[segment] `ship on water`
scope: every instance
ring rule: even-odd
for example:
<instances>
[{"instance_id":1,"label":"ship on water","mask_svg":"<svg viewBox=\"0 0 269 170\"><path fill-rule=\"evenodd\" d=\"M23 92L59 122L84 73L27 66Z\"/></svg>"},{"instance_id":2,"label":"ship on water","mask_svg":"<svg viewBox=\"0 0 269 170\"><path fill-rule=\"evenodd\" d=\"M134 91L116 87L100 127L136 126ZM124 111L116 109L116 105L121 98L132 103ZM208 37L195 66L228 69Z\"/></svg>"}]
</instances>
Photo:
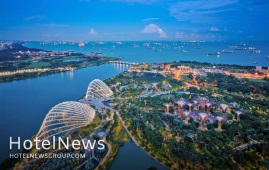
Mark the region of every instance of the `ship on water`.
<instances>
[{"instance_id":1,"label":"ship on water","mask_svg":"<svg viewBox=\"0 0 269 170\"><path fill-rule=\"evenodd\" d=\"M251 52L256 54L260 54L262 52L259 50L252 50Z\"/></svg>"},{"instance_id":2,"label":"ship on water","mask_svg":"<svg viewBox=\"0 0 269 170\"><path fill-rule=\"evenodd\" d=\"M207 55L215 55L219 56L220 54L220 52L215 53L211 53L207 52Z\"/></svg>"},{"instance_id":3,"label":"ship on water","mask_svg":"<svg viewBox=\"0 0 269 170\"><path fill-rule=\"evenodd\" d=\"M132 44L130 45L134 48L139 48L139 45L137 44Z\"/></svg>"},{"instance_id":4,"label":"ship on water","mask_svg":"<svg viewBox=\"0 0 269 170\"><path fill-rule=\"evenodd\" d=\"M244 47L248 45L241 43L236 45L237 47L240 46L244 46Z\"/></svg>"},{"instance_id":5,"label":"ship on water","mask_svg":"<svg viewBox=\"0 0 269 170\"><path fill-rule=\"evenodd\" d=\"M182 50L183 53L188 53L188 51L186 50Z\"/></svg>"},{"instance_id":6,"label":"ship on water","mask_svg":"<svg viewBox=\"0 0 269 170\"><path fill-rule=\"evenodd\" d=\"M86 46L85 45L85 43L81 42L77 45L80 47Z\"/></svg>"},{"instance_id":7,"label":"ship on water","mask_svg":"<svg viewBox=\"0 0 269 170\"><path fill-rule=\"evenodd\" d=\"M248 47L249 50L255 50L256 48L252 46Z\"/></svg>"},{"instance_id":8,"label":"ship on water","mask_svg":"<svg viewBox=\"0 0 269 170\"><path fill-rule=\"evenodd\" d=\"M241 47L237 47L237 48L234 49L237 50L247 50L247 48L246 47L242 47L241 49Z\"/></svg>"},{"instance_id":9,"label":"ship on water","mask_svg":"<svg viewBox=\"0 0 269 170\"><path fill-rule=\"evenodd\" d=\"M227 46L230 48L237 48L237 46Z\"/></svg>"},{"instance_id":10,"label":"ship on water","mask_svg":"<svg viewBox=\"0 0 269 170\"><path fill-rule=\"evenodd\" d=\"M222 50L222 53L234 53L234 51L232 50Z\"/></svg>"},{"instance_id":11,"label":"ship on water","mask_svg":"<svg viewBox=\"0 0 269 170\"><path fill-rule=\"evenodd\" d=\"M143 46L148 47L150 46L150 43L144 43Z\"/></svg>"}]
</instances>

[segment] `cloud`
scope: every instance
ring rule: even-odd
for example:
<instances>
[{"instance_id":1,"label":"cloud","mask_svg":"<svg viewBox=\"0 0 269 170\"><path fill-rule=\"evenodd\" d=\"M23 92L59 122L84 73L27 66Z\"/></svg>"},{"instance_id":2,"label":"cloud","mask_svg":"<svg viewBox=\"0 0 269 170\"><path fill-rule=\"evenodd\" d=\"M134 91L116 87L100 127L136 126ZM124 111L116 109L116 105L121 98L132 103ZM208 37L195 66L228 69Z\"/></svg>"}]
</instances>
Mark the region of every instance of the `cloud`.
<instances>
[{"instance_id":1,"label":"cloud","mask_svg":"<svg viewBox=\"0 0 269 170\"><path fill-rule=\"evenodd\" d=\"M32 16L24 18L26 20L43 20L47 18L47 16L43 15L34 15L36 16Z\"/></svg>"},{"instance_id":2,"label":"cloud","mask_svg":"<svg viewBox=\"0 0 269 170\"><path fill-rule=\"evenodd\" d=\"M146 18L141 21L146 22L157 20L161 19L159 18Z\"/></svg>"},{"instance_id":3,"label":"cloud","mask_svg":"<svg viewBox=\"0 0 269 170\"><path fill-rule=\"evenodd\" d=\"M88 34L90 35L88 36L97 36L98 33L92 28L91 28Z\"/></svg>"},{"instance_id":4,"label":"cloud","mask_svg":"<svg viewBox=\"0 0 269 170\"><path fill-rule=\"evenodd\" d=\"M167 36L165 32L164 32L162 28L161 29L158 25L152 24L147 25L143 30L142 33L148 34L157 33L159 34L160 38L167 38Z\"/></svg>"},{"instance_id":5,"label":"cloud","mask_svg":"<svg viewBox=\"0 0 269 170\"><path fill-rule=\"evenodd\" d=\"M213 22L215 17L214 14L234 10L232 7L240 0L224 0L226 1L220 0L195 0L191 1L179 2L170 7L170 14L175 17L178 21L189 21L193 23L204 23Z\"/></svg>"}]
</instances>

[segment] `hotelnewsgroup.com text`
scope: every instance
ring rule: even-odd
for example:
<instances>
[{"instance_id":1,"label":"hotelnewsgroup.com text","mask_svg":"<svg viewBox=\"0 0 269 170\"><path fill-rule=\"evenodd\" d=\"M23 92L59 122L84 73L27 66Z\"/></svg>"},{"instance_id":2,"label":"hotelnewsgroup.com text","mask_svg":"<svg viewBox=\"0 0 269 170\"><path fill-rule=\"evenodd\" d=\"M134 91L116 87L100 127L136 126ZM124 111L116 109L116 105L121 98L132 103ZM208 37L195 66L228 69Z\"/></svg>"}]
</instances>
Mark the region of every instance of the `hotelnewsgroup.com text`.
<instances>
[{"instance_id":1,"label":"hotelnewsgroup.com text","mask_svg":"<svg viewBox=\"0 0 269 170\"><path fill-rule=\"evenodd\" d=\"M81 158L86 158L86 155L81 153L33 153L35 154L27 153L12 153L11 155L10 153L10 158L19 158L17 159L26 158L38 159L43 158L70 158L74 159Z\"/></svg>"}]
</instances>

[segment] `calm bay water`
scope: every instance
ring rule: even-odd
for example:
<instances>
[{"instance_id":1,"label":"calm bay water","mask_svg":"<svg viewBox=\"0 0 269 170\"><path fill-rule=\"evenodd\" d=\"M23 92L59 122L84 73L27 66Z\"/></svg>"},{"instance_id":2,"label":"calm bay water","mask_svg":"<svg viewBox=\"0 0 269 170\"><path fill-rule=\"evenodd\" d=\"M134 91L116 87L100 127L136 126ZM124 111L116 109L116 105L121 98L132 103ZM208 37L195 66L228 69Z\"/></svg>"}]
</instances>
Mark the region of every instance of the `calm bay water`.
<instances>
[{"instance_id":1,"label":"calm bay water","mask_svg":"<svg viewBox=\"0 0 269 170\"><path fill-rule=\"evenodd\" d=\"M24 140L30 138L38 131L45 116L52 107L57 104L64 101L77 100L85 94L88 85L93 79L97 78L103 80L115 76L121 72L126 68L108 64L100 66L96 66L71 72L61 73L39 78L4 83L0 83L0 113L1 117L0 122L0 161L9 157L9 137L17 138L19 136ZM118 44L111 42L105 42L105 44L99 44L91 43L87 44L83 47L79 47L78 44L60 44L56 45L50 44L41 44L38 42L31 42L24 44L28 47L39 48L46 50L56 51L73 50L77 52L87 53L92 52L102 52L102 55L114 57L124 57L123 61L136 62L164 62L185 60L186 61L194 61L214 63L249 65L256 65L253 63L257 61L257 65L268 66L269 60L265 58L269 55L269 42L262 42L250 43L255 47L261 51L261 54L254 54L247 50L237 50L233 53L222 53L220 57L214 56L206 56L207 52L215 53L224 49L229 50L228 46L235 45L236 43L219 42L215 43L202 42L200 43L185 43L163 42L162 46L151 43L149 47L143 46L143 42L124 42L124 44ZM132 144L127 143L120 151L111 169L119 167L118 162L122 163L127 162L127 163L134 162L130 165L136 166L137 162L131 160L137 159L144 154L139 148L133 148ZM138 152L134 154L137 158L120 156L132 152ZM156 164L143 163L143 169ZM140 46L136 49L132 45ZM186 54L181 50L187 50Z\"/></svg>"}]
</instances>

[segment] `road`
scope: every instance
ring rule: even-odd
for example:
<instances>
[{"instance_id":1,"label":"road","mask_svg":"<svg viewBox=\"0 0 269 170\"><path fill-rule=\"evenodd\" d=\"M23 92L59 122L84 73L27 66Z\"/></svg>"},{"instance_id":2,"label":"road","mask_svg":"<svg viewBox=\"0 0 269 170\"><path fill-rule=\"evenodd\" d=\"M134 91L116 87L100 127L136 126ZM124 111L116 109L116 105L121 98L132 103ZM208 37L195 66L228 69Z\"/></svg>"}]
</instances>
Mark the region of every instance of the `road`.
<instances>
[{"instance_id":1,"label":"road","mask_svg":"<svg viewBox=\"0 0 269 170\"><path fill-rule=\"evenodd\" d=\"M170 128L165 121L163 121L159 116L159 119L163 122L167 129L168 130L170 131Z\"/></svg>"},{"instance_id":2,"label":"road","mask_svg":"<svg viewBox=\"0 0 269 170\"><path fill-rule=\"evenodd\" d=\"M137 147L141 147L140 146L136 140L129 131L125 124L124 120L122 119L118 112L115 112L117 116L121 122L128 134L134 143L135 143Z\"/></svg>"},{"instance_id":3,"label":"road","mask_svg":"<svg viewBox=\"0 0 269 170\"><path fill-rule=\"evenodd\" d=\"M97 169L98 170L100 167L101 166L106 162L104 161L108 161L107 160L110 155L112 149L111 148L110 144L108 142L104 142L106 143L108 147L108 151L105 156L104 159L103 157L101 161L95 169Z\"/></svg>"},{"instance_id":4,"label":"road","mask_svg":"<svg viewBox=\"0 0 269 170\"><path fill-rule=\"evenodd\" d=\"M198 89L199 91L200 87L199 86L190 84L191 83L184 82L187 87L194 87Z\"/></svg>"}]
</instances>

